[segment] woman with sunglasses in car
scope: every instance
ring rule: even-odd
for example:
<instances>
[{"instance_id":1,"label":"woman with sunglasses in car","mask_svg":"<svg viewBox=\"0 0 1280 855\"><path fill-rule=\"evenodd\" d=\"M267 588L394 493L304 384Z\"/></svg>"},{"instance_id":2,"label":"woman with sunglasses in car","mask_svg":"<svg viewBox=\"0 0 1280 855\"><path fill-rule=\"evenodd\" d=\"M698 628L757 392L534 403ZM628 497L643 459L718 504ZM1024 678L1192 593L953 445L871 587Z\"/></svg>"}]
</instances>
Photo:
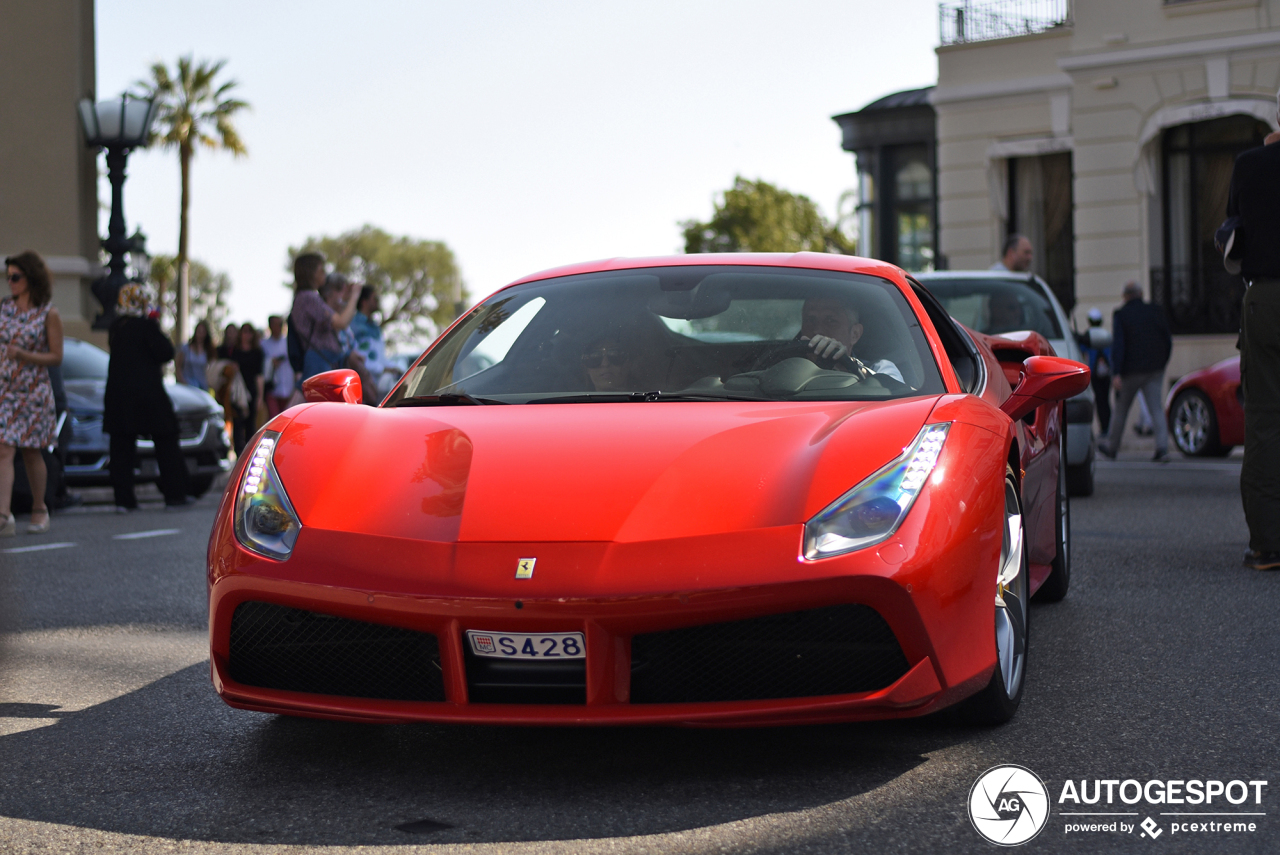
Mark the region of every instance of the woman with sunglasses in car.
<instances>
[{"instance_id":1,"label":"woman with sunglasses in car","mask_svg":"<svg viewBox=\"0 0 1280 855\"><path fill-rule=\"evenodd\" d=\"M582 354L581 361L592 391L629 391L634 389L635 384L629 364L629 355L618 337L608 335L598 337L589 342Z\"/></svg>"},{"instance_id":2,"label":"woman with sunglasses in car","mask_svg":"<svg viewBox=\"0 0 1280 855\"><path fill-rule=\"evenodd\" d=\"M14 461L15 449L20 449L32 493L33 508L27 533L35 534L49 531L49 512L45 502L47 471L40 450L56 442L55 402L47 367L61 364L63 353L63 332L59 314L51 304L51 278L47 266L37 253L29 251L4 259L11 296L0 302L0 538L16 534L16 522L10 509L15 476Z\"/></svg>"}]
</instances>

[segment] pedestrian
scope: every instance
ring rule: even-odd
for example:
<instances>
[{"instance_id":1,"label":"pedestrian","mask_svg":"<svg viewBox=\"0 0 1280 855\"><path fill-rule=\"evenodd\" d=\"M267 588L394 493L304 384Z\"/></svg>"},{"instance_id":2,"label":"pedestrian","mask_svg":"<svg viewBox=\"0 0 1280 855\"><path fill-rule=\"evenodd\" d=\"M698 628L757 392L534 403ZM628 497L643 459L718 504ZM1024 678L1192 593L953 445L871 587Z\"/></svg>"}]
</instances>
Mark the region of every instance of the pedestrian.
<instances>
[{"instance_id":1,"label":"pedestrian","mask_svg":"<svg viewBox=\"0 0 1280 855\"><path fill-rule=\"evenodd\" d=\"M1099 444L1099 452L1114 460L1120 448L1129 411L1139 390L1148 402L1162 402L1164 370L1171 356L1172 340L1162 309L1144 301L1141 285L1131 281L1124 286L1122 293L1123 306L1114 312L1112 326L1113 341L1111 349L1112 355L1113 387L1118 393L1106 444ZM1164 418L1153 418L1156 448L1153 460L1162 463L1168 462L1168 432Z\"/></svg>"},{"instance_id":2,"label":"pedestrian","mask_svg":"<svg viewBox=\"0 0 1280 855\"><path fill-rule=\"evenodd\" d=\"M258 405L263 402L264 384L264 356L258 332L252 324L246 322L240 326L238 334L238 345L232 356L233 361L237 363L242 379L249 394L249 399L246 414L233 429L233 437L236 455L240 454L248 440L258 429Z\"/></svg>"},{"instance_id":3,"label":"pedestrian","mask_svg":"<svg viewBox=\"0 0 1280 855\"><path fill-rule=\"evenodd\" d=\"M1027 272L1031 270L1033 255L1033 248L1030 240L1023 235L1016 233L1011 233L1004 241L1001 252L1001 259L993 264L990 269L994 271Z\"/></svg>"},{"instance_id":4,"label":"pedestrian","mask_svg":"<svg viewBox=\"0 0 1280 855\"><path fill-rule=\"evenodd\" d=\"M1095 404L1101 435L1108 435L1111 413L1110 398L1112 377L1111 364L1111 347L1094 348L1088 332L1077 335L1077 342L1085 359L1091 370L1091 383L1095 397ZM1102 329L1103 315L1099 308L1093 306L1088 313L1088 321L1090 329Z\"/></svg>"},{"instance_id":5,"label":"pedestrian","mask_svg":"<svg viewBox=\"0 0 1280 855\"><path fill-rule=\"evenodd\" d=\"M362 387L364 403L375 407L382 397L379 391L379 380L387 367L385 345L381 328L371 317L379 310L379 295L372 285L363 285L356 300L357 308L351 327L354 333L356 352L363 358Z\"/></svg>"},{"instance_id":6,"label":"pedestrian","mask_svg":"<svg viewBox=\"0 0 1280 855\"><path fill-rule=\"evenodd\" d=\"M148 317L148 300L144 287L137 283L128 283L119 291L116 309L117 315L108 332L110 359L104 399L103 430L110 435L109 468L117 513L126 513L138 509L135 489L136 444L140 435L149 435L153 442L159 471L159 485L167 507L179 507L193 501L188 494L187 468L179 445L179 430L172 403L164 387L162 367L176 355L172 342L161 330L158 322Z\"/></svg>"},{"instance_id":7,"label":"pedestrian","mask_svg":"<svg viewBox=\"0 0 1280 855\"><path fill-rule=\"evenodd\" d=\"M50 529L49 510L45 501L47 471L41 450L57 441L55 399L47 367L61 365L63 353L63 333L59 312L51 305L52 287L50 273L43 259L32 250L5 259L10 295L0 303L0 538L16 535L16 524L11 505L15 476L14 463L15 451L20 449L32 496L32 513L26 530L29 535L43 533Z\"/></svg>"},{"instance_id":8,"label":"pedestrian","mask_svg":"<svg viewBox=\"0 0 1280 855\"><path fill-rule=\"evenodd\" d=\"M216 349L216 356L220 359L234 359L234 355L239 343L239 326L234 323L228 323L225 328L221 344Z\"/></svg>"},{"instance_id":9,"label":"pedestrian","mask_svg":"<svg viewBox=\"0 0 1280 855\"><path fill-rule=\"evenodd\" d=\"M290 316L290 327L296 331L303 350L302 379L333 369L350 367L352 350L343 347L338 335L348 328L355 313L356 307L352 292L353 284L343 278L326 281L322 265L310 282L298 283L304 287L296 293ZM330 302L316 289L324 286ZM342 307L335 309L330 303Z\"/></svg>"},{"instance_id":10,"label":"pedestrian","mask_svg":"<svg viewBox=\"0 0 1280 855\"><path fill-rule=\"evenodd\" d=\"M179 348L175 357L175 373L179 382L207 391L209 387L206 375L208 363L218 357L212 339L208 322L202 319L195 326L189 341Z\"/></svg>"},{"instance_id":11,"label":"pedestrian","mask_svg":"<svg viewBox=\"0 0 1280 855\"><path fill-rule=\"evenodd\" d=\"M326 277L324 256L317 252L301 253L294 259L294 286L295 290L294 307L297 306L299 296L304 292L318 290L324 283ZM288 319L286 339L289 363L294 373L294 394L291 398L292 404L302 401L301 393L306 345L298 332L299 328L292 307Z\"/></svg>"},{"instance_id":12,"label":"pedestrian","mask_svg":"<svg viewBox=\"0 0 1280 855\"><path fill-rule=\"evenodd\" d=\"M283 317L273 315L268 318L269 336L261 341L265 362L265 375L264 390L268 419L273 418L286 408L294 390L294 375L288 359L288 344L284 332Z\"/></svg>"},{"instance_id":13,"label":"pedestrian","mask_svg":"<svg viewBox=\"0 0 1280 855\"><path fill-rule=\"evenodd\" d=\"M1267 135L1263 146L1242 152L1235 160L1226 211L1228 218L1237 218L1235 259L1248 286L1243 299L1240 344L1245 427L1244 452L1240 482L1243 508L1250 535L1249 550L1244 557L1244 567L1262 570L1280 570L1280 241L1276 241L1276 225L1280 220L1280 132Z\"/></svg>"}]
</instances>

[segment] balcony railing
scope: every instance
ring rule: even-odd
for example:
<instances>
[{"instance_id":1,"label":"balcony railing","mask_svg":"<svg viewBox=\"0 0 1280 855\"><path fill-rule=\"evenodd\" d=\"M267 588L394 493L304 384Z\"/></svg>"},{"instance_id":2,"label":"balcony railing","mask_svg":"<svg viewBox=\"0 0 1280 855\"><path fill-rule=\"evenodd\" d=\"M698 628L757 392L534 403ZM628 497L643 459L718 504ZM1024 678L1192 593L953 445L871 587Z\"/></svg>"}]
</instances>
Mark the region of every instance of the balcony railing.
<instances>
[{"instance_id":1,"label":"balcony railing","mask_svg":"<svg viewBox=\"0 0 1280 855\"><path fill-rule=\"evenodd\" d=\"M939 4L940 39L942 46L993 40L1034 34L1071 26L1073 22L1071 0L950 0Z\"/></svg>"}]
</instances>

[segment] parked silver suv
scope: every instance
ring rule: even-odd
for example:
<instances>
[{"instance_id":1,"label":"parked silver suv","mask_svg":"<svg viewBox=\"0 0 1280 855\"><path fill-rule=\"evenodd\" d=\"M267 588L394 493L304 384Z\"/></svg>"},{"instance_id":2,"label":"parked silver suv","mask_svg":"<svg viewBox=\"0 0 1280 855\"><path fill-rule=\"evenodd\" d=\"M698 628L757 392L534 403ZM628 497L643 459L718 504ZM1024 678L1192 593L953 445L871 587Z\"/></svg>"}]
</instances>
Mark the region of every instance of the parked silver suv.
<instances>
[{"instance_id":1,"label":"parked silver suv","mask_svg":"<svg viewBox=\"0 0 1280 855\"><path fill-rule=\"evenodd\" d=\"M937 297L952 317L973 330L988 334L998 334L1020 330L1034 330L1049 340L1057 354L1078 361L1084 360L1072 332L1068 317L1046 282L1033 274L989 270L973 271L948 271L913 274L917 280ZM1065 402L1067 449L1067 485L1071 495L1086 496L1092 495L1097 441L1093 429L1095 398L1091 388L1086 387L1085 391Z\"/></svg>"}]
</instances>

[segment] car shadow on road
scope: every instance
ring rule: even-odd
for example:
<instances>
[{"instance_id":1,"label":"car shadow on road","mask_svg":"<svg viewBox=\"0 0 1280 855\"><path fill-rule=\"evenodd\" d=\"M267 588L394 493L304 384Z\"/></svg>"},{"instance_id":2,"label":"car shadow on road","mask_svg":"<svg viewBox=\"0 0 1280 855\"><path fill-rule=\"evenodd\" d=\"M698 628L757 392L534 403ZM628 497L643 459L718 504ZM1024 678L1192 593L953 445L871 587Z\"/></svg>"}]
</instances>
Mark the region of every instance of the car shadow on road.
<instances>
[{"instance_id":1,"label":"car shadow on road","mask_svg":"<svg viewBox=\"0 0 1280 855\"><path fill-rule=\"evenodd\" d=\"M0 738L0 815L107 831L177 839L314 845L537 841L630 836L680 831L835 803L880 787L925 762L927 754L972 736L972 732L943 720L767 729L687 730L661 728L527 728L415 725L364 725L286 718L229 709L213 694L204 662L184 669L141 689L78 712L59 713L41 704L8 705L9 716L58 717L57 723Z\"/></svg>"}]
</instances>

